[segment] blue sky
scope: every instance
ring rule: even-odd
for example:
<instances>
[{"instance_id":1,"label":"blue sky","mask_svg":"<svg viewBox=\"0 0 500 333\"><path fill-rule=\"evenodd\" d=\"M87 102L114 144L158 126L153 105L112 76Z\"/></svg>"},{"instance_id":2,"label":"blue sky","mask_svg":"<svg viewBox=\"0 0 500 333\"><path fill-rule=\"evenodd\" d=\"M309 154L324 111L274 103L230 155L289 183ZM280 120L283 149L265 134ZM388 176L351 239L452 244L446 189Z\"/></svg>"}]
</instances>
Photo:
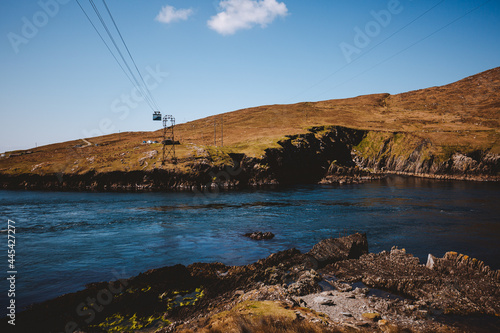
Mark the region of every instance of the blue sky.
<instances>
[{"instance_id":1,"label":"blue sky","mask_svg":"<svg viewBox=\"0 0 500 333\"><path fill-rule=\"evenodd\" d=\"M470 0L387 0L383 1L281 0L106 0L107 4L162 114L172 114L179 123L251 106L342 98L381 92L396 93L450 83L465 77L500 65L500 1ZM161 124L151 120L152 108L144 101L136 103L134 86L126 77L84 15L75 0L7 0L0 2L0 70L2 77L0 84L0 152L121 131L146 131L158 129ZM98 22L88 0L79 0L94 21ZM102 0L94 0L101 13L106 14Z\"/></svg>"}]
</instances>

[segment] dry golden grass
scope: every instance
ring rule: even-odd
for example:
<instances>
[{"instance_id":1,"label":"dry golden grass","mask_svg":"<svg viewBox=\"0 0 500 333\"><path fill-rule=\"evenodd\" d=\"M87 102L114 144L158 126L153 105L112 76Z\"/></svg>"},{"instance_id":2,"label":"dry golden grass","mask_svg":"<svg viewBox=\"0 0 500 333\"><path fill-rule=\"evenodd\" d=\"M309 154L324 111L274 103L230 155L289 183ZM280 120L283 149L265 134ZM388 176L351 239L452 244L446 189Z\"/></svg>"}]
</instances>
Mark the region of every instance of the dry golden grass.
<instances>
[{"instance_id":1,"label":"dry golden grass","mask_svg":"<svg viewBox=\"0 0 500 333\"><path fill-rule=\"evenodd\" d=\"M177 330L182 333L191 333L195 332L212 333L281 333L289 332L292 333L307 332L312 333L343 332L340 330L334 330L320 324L313 324L308 320L302 319L298 319L295 310L289 309L279 302L273 301L247 301L237 305L231 310L222 312L210 318L198 321L195 328ZM309 316L322 321L320 316Z\"/></svg>"},{"instance_id":2,"label":"dry golden grass","mask_svg":"<svg viewBox=\"0 0 500 333\"><path fill-rule=\"evenodd\" d=\"M252 316L234 315L229 318L227 322L222 325L213 325L209 324L210 328L205 328L197 329L196 332L210 333L316 333L343 332L340 330L328 329L317 324L310 323L312 322L291 320L285 317L263 316L252 317ZM184 331L187 332L194 332L196 331Z\"/></svg>"},{"instance_id":3,"label":"dry golden grass","mask_svg":"<svg viewBox=\"0 0 500 333\"><path fill-rule=\"evenodd\" d=\"M30 149L31 154L0 159L0 172L13 174L24 173L82 173L91 170L98 172L140 170L150 170L154 168L171 168L178 167L200 155L207 146L214 146L214 122L224 121L224 153L237 152L257 157L263 155L265 147L278 147L277 142L286 135L304 133L312 126L337 125L360 129L394 132L409 132L430 140L438 146L455 146L473 150L477 149L500 153L500 71L499 67L444 86L418 90L396 95L378 94L345 99L298 103L290 105L271 105L244 109L177 125L175 129L176 137L183 144L175 147L180 164L161 166L161 144L142 144L142 140L162 140L162 130L151 132L132 132L87 138L94 146L74 147L85 144L82 139ZM218 125L216 146L221 146L220 129ZM154 149L159 153L155 157L147 157Z\"/></svg>"}]
</instances>

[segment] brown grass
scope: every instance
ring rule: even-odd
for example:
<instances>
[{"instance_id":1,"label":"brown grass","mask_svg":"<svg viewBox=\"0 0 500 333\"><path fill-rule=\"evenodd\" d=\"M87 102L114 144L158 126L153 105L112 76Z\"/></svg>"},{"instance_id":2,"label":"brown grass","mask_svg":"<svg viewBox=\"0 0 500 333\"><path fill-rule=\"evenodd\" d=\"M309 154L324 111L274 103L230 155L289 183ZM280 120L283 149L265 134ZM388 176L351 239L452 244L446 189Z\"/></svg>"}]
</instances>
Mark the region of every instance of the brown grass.
<instances>
[{"instance_id":1,"label":"brown grass","mask_svg":"<svg viewBox=\"0 0 500 333\"><path fill-rule=\"evenodd\" d=\"M264 316L254 317L235 315L233 319L234 326L230 327L212 327L208 329L204 328L198 332L217 333L237 332L240 333L283 333L287 332L292 333L313 333L336 332L342 332L338 330L329 329L306 321L290 320L289 318L283 317Z\"/></svg>"},{"instance_id":2,"label":"brown grass","mask_svg":"<svg viewBox=\"0 0 500 333\"><path fill-rule=\"evenodd\" d=\"M247 301L237 305L229 311L222 312L210 318L199 321L195 328L184 329L180 328L179 332L186 333L198 332L209 333L230 333L234 332L243 333L283 333L287 332L296 333L303 333L308 332L313 333L336 332L341 332L343 331L330 329L319 323L313 323L309 320L305 319L298 319L294 311L285 307L283 303L272 301ZM321 318L318 316L308 315L312 318ZM318 320L323 322L323 318Z\"/></svg>"}]
</instances>

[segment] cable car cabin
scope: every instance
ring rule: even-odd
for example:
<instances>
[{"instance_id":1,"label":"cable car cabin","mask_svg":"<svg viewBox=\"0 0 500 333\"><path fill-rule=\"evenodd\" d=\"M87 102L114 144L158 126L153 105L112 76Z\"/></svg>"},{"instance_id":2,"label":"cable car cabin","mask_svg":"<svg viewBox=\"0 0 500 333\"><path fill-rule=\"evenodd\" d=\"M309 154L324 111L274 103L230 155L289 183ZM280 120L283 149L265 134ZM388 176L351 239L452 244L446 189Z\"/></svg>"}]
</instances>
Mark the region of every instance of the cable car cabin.
<instances>
[{"instance_id":1,"label":"cable car cabin","mask_svg":"<svg viewBox=\"0 0 500 333\"><path fill-rule=\"evenodd\" d=\"M160 111L155 111L153 114L153 121L161 121L161 115Z\"/></svg>"}]
</instances>

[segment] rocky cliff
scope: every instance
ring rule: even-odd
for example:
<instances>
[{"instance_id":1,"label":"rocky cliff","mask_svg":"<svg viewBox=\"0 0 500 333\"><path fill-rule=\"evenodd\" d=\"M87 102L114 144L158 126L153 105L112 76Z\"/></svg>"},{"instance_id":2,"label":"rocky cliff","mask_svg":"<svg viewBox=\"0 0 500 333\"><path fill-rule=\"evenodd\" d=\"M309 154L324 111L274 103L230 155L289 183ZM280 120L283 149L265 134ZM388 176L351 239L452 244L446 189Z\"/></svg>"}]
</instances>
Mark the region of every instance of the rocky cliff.
<instances>
[{"instance_id":1,"label":"rocky cliff","mask_svg":"<svg viewBox=\"0 0 500 333\"><path fill-rule=\"evenodd\" d=\"M500 169L500 155L492 153L488 150L477 150L472 147L462 146L445 146L422 137L415 133L400 133L368 132L364 138L352 151L356 165L376 173L395 173L435 178L483 180L498 180Z\"/></svg>"},{"instance_id":2,"label":"rocky cliff","mask_svg":"<svg viewBox=\"0 0 500 333\"><path fill-rule=\"evenodd\" d=\"M359 130L336 126L329 127L312 127L309 134L289 136L287 140L280 141L281 148L268 149L263 162L268 166L269 171L279 183L307 182L311 183L320 181L324 183L361 181L392 173L443 179L498 180L500 173L500 155L487 150L477 150L472 147L441 145L415 133L388 132Z\"/></svg>"}]
</instances>

